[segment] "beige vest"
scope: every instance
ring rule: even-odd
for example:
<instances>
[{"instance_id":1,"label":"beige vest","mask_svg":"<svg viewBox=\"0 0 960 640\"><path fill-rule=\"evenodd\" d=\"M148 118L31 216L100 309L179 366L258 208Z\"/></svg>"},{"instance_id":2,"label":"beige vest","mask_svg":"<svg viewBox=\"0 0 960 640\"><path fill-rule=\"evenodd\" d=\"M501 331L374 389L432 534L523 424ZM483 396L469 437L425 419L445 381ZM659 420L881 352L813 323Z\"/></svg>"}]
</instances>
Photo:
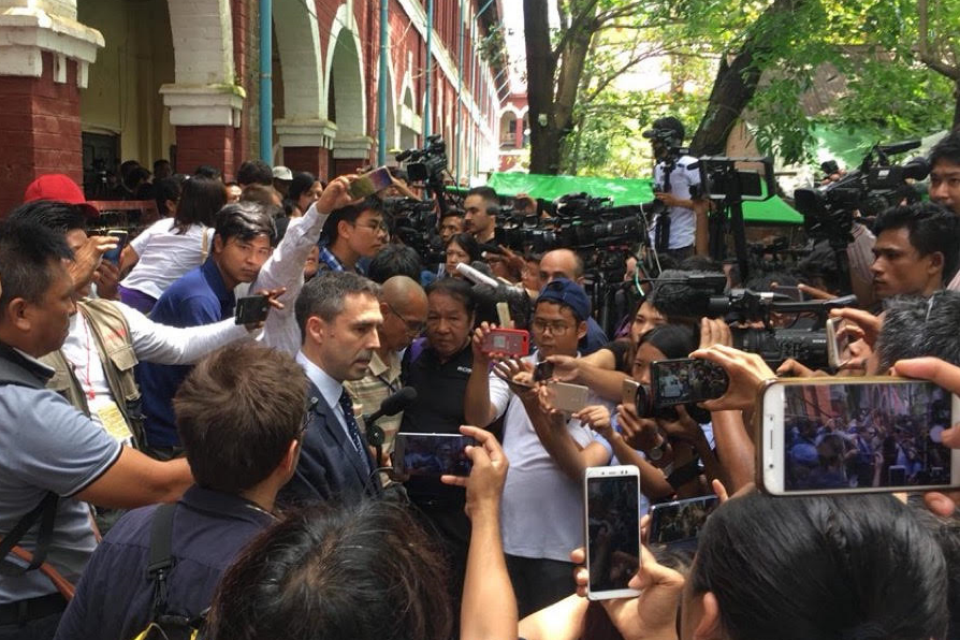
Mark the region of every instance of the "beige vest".
<instances>
[{"instance_id":1,"label":"beige vest","mask_svg":"<svg viewBox=\"0 0 960 640\"><path fill-rule=\"evenodd\" d=\"M85 298L77 303L78 311L88 323L99 355L111 394L133 435L135 444L139 447L143 442L143 418L140 405L141 395L134 376L134 368L138 361L131 342L129 326L119 308L110 301ZM55 373L46 386L62 395L74 406L89 416L90 412L85 393L70 364L63 355L62 351L58 350L43 357L41 361L54 369Z\"/></svg>"}]
</instances>

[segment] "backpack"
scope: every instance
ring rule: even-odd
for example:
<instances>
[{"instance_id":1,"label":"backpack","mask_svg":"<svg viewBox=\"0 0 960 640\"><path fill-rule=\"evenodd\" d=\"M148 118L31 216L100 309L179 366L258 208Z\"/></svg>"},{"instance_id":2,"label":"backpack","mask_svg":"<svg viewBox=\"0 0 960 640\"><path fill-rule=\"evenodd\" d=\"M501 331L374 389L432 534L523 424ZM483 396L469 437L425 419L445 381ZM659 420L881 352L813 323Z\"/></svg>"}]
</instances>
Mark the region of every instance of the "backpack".
<instances>
[{"instance_id":1,"label":"backpack","mask_svg":"<svg viewBox=\"0 0 960 640\"><path fill-rule=\"evenodd\" d=\"M144 629L132 639L135 640L200 640L207 610L192 618L167 611L167 578L175 563L172 553L173 517L177 504L161 504L154 513L151 524L150 542L146 575L153 582L154 592L149 621Z\"/></svg>"}]
</instances>

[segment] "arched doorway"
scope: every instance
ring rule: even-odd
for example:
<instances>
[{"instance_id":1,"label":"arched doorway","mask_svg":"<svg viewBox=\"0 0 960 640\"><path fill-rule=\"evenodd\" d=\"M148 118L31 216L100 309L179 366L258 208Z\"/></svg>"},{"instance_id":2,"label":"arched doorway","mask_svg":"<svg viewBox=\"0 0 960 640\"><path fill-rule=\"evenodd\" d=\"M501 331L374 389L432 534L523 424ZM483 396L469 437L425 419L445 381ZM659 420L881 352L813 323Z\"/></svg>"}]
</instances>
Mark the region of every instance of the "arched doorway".
<instances>
[{"instance_id":1,"label":"arched doorway","mask_svg":"<svg viewBox=\"0 0 960 640\"><path fill-rule=\"evenodd\" d=\"M175 132L160 93L161 86L175 80L174 46L167 0L144 0L134 3L123 0L81 0L77 7L77 21L102 32L105 44L96 63L89 66L88 87L80 94L80 116L82 136L84 187L91 198L104 197L106 193L105 182L115 180L121 161L135 160L151 171L155 160L169 159L175 140Z\"/></svg>"},{"instance_id":2,"label":"arched doorway","mask_svg":"<svg viewBox=\"0 0 960 640\"><path fill-rule=\"evenodd\" d=\"M327 59L327 85L328 89L327 112L328 119L335 125L336 132L333 142L333 152L332 175L341 175L366 164L373 142L367 134L367 121L365 87L357 24L345 3L340 8L331 28L331 37Z\"/></svg>"}]
</instances>

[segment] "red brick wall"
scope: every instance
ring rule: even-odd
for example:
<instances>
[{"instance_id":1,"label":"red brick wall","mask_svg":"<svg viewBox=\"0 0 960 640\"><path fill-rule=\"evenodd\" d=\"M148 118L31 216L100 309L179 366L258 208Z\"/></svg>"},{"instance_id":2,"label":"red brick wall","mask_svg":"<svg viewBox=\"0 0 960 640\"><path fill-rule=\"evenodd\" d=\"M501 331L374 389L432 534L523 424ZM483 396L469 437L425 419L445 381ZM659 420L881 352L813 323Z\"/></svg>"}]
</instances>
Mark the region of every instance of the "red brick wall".
<instances>
[{"instance_id":1,"label":"red brick wall","mask_svg":"<svg viewBox=\"0 0 960 640\"><path fill-rule=\"evenodd\" d=\"M0 176L0 216L4 215L21 202L25 187L39 175L47 173L65 173L82 185L82 165L81 130L79 112L79 90L77 86L77 64L68 60L66 84L58 84L53 81L53 62L51 54L43 53L43 76L39 78L0 76Z\"/></svg>"},{"instance_id":2,"label":"red brick wall","mask_svg":"<svg viewBox=\"0 0 960 640\"><path fill-rule=\"evenodd\" d=\"M202 164L209 164L221 170L225 180L232 180L236 169L234 142L236 130L232 127L214 126L177 126L176 131L178 150L176 171L188 174L192 174L196 167Z\"/></svg>"}]
</instances>

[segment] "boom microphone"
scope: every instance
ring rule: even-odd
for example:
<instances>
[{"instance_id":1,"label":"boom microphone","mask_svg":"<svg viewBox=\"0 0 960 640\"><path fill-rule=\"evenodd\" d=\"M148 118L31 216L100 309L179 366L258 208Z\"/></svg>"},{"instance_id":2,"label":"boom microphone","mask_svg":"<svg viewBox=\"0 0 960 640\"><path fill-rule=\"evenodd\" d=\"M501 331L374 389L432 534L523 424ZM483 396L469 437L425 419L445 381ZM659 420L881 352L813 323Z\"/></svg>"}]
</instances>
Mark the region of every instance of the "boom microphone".
<instances>
[{"instance_id":1,"label":"boom microphone","mask_svg":"<svg viewBox=\"0 0 960 640\"><path fill-rule=\"evenodd\" d=\"M466 263L458 263L456 269L462 276L475 284L484 284L496 289L500 283L494 278L483 273L478 269Z\"/></svg>"}]
</instances>

